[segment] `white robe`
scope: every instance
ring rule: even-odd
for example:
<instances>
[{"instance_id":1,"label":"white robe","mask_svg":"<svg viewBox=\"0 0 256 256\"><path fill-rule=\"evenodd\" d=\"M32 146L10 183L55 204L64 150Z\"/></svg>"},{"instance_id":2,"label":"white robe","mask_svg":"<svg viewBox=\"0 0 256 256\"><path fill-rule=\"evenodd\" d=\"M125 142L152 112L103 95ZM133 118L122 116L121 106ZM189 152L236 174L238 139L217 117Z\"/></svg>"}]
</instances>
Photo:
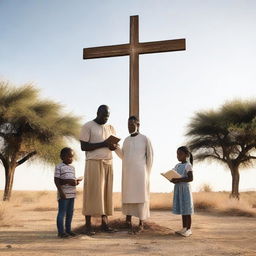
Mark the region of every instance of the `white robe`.
<instances>
[{"instance_id":1,"label":"white robe","mask_svg":"<svg viewBox=\"0 0 256 256\"><path fill-rule=\"evenodd\" d=\"M122 210L125 215L130 215L138 217L142 220L146 219L149 215L149 200L150 192L149 188L150 184L150 173L152 165L153 157L153 152L151 144L149 139L145 135L139 134L136 136L130 136L126 138L123 144L122 151L122 160L123 158L122 167Z\"/></svg>"}]
</instances>

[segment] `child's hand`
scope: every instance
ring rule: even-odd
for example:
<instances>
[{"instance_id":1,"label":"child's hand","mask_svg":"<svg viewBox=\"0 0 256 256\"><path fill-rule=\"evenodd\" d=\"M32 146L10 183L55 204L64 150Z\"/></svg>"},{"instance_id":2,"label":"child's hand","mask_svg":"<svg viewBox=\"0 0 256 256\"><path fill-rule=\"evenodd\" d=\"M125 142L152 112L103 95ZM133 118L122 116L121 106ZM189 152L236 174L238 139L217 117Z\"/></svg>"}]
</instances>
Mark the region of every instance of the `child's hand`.
<instances>
[{"instance_id":1,"label":"child's hand","mask_svg":"<svg viewBox=\"0 0 256 256\"><path fill-rule=\"evenodd\" d=\"M180 182L179 178L174 178L170 181L175 184L176 184Z\"/></svg>"},{"instance_id":2,"label":"child's hand","mask_svg":"<svg viewBox=\"0 0 256 256\"><path fill-rule=\"evenodd\" d=\"M61 194L60 192L60 198L62 199L66 199L66 195L62 192Z\"/></svg>"}]
</instances>

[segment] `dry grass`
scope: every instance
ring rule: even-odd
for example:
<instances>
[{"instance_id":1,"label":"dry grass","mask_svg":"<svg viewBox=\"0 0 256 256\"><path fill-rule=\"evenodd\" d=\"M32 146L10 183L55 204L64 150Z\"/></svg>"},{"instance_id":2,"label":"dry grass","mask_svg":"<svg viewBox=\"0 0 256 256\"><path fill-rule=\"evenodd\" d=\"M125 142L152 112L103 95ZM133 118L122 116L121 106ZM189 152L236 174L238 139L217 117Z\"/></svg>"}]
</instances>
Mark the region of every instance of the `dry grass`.
<instances>
[{"instance_id":1,"label":"dry grass","mask_svg":"<svg viewBox=\"0 0 256 256\"><path fill-rule=\"evenodd\" d=\"M13 221L13 216L10 208L8 204L9 203L4 202L0 202L0 227L5 227L12 226L14 222Z\"/></svg>"},{"instance_id":2,"label":"dry grass","mask_svg":"<svg viewBox=\"0 0 256 256\"><path fill-rule=\"evenodd\" d=\"M241 193L241 198L239 201L229 198L229 192L195 192L193 195L195 210L197 212L215 213L222 215L256 217L256 192L245 192ZM0 226L5 226L12 225L15 219L15 214L18 214L19 210L38 211L44 212L47 211L57 211L57 199L55 191L13 191L11 201L7 202L0 202ZM170 211L172 207L172 203L173 193L151 193L150 204L151 210L166 210ZM113 196L115 209L121 209L121 193L114 193ZM75 209L80 211L82 207L82 192L79 190L75 204ZM0 197L2 197L2 192L0 192Z\"/></svg>"}]
</instances>

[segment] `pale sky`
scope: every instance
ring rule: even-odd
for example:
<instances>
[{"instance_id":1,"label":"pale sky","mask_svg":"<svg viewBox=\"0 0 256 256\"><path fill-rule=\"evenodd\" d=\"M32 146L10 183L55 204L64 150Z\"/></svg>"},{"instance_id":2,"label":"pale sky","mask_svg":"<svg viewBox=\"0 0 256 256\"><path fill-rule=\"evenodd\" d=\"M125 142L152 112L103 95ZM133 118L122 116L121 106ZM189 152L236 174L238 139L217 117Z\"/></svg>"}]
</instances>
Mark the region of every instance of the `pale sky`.
<instances>
[{"instance_id":1,"label":"pale sky","mask_svg":"<svg viewBox=\"0 0 256 256\"><path fill-rule=\"evenodd\" d=\"M256 1L252 0L185 0L122 0L90 0L0 0L0 79L5 79L17 85L32 82L41 89L42 97L52 99L65 105L66 111L82 117L84 122L95 118L97 107L102 104L110 105L111 112L109 123L115 126L118 135L124 139L128 134L127 125L128 109L129 63L128 57L120 57L89 60L82 60L82 49L86 47L121 44L129 42L129 15L139 15L139 37L141 42L186 38L187 51L144 55L140 56L140 104L141 132L149 137L153 143L155 157L151 178L151 192L168 192L173 190L173 185L160 176L160 172L167 171L177 163L176 148L185 144L186 125L197 111L217 108L227 101L234 99L250 99L255 98L256 70ZM55 190L53 179L53 167L42 166L37 163L30 163L17 168L15 176L14 189L31 190ZM194 172L193 191L197 191L203 183L210 184L214 190L231 190L231 172L216 163L194 163ZM256 173L255 169L241 170L240 190L255 189ZM114 191L121 191L121 161L114 155ZM71 145L80 159L74 163L78 177L84 174L84 156L79 148L79 144ZM2 166L0 172L0 189L4 189L4 171Z\"/></svg>"}]
</instances>

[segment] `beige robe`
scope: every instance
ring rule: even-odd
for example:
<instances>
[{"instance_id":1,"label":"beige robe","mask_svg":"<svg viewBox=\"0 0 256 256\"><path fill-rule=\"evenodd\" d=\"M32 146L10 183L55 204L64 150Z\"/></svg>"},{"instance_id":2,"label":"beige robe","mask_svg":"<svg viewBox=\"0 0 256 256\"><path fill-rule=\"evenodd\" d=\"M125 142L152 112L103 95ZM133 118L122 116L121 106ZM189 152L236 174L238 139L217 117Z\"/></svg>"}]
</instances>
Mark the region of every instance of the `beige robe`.
<instances>
[{"instance_id":1,"label":"beige robe","mask_svg":"<svg viewBox=\"0 0 256 256\"><path fill-rule=\"evenodd\" d=\"M153 157L153 152L151 144L149 139L145 135L139 134L135 137L130 136L126 138L123 144L122 151L122 210L123 214L135 216L143 220L149 217L149 206L150 188L149 190L150 182L150 173L152 165Z\"/></svg>"},{"instance_id":2,"label":"beige robe","mask_svg":"<svg viewBox=\"0 0 256 256\"><path fill-rule=\"evenodd\" d=\"M112 156L112 151L105 147L90 151L85 152L86 158L85 174L84 175L85 179L84 183L83 198L83 209L82 211L83 215L99 216L104 215L112 215L113 213L112 190L113 192L113 179ZM80 136L80 140L91 143L98 143L103 141L111 135L115 135L115 130L110 124L100 125L94 121L90 121L82 126Z\"/></svg>"}]
</instances>

